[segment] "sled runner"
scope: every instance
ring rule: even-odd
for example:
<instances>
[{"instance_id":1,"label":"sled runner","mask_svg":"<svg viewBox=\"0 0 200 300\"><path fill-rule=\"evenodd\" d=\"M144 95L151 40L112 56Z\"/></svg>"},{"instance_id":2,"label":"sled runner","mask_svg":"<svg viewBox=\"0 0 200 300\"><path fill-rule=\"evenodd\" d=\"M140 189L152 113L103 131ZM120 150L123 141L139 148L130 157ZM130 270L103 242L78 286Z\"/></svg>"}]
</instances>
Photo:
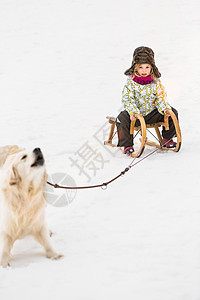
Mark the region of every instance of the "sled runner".
<instances>
[{"instance_id":1,"label":"sled runner","mask_svg":"<svg viewBox=\"0 0 200 300\"><path fill-rule=\"evenodd\" d=\"M168 119L169 117L165 115L164 118L164 122L161 122L153 124L146 124L144 119L142 115L140 114L135 114L136 119L138 119L140 123L140 125L136 127L135 124L136 120L131 122L130 130L130 134L133 134L134 139L139 132L141 136L138 143L140 143L139 147L135 152L130 154L133 157L140 157L142 154L145 148L145 144L152 146L154 146L158 148L161 148L161 150L170 150L176 152L180 151L181 145L181 133L179 124L175 114L171 111L169 111L169 114L173 121L176 131L177 143L175 148L170 148L162 147L162 138L159 127L164 126L166 130L169 130L169 124ZM113 117L106 117L111 125L110 131L109 133L108 140L104 142L104 145L112 146L113 147L117 147L117 145L113 144L113 140L116 123L116 119ZM157 139L158 142L148 140L147 135L147 131L153 135L155 139ZM155 129L155 130L157 137L156 137L147 129L151 129L151 128ZM134 132L136 132L135 136L134 137ZM125 152L122 150L121 148L122 152ZM135 144L134 147L136 146Z\"/></svg>"}]
</instances>

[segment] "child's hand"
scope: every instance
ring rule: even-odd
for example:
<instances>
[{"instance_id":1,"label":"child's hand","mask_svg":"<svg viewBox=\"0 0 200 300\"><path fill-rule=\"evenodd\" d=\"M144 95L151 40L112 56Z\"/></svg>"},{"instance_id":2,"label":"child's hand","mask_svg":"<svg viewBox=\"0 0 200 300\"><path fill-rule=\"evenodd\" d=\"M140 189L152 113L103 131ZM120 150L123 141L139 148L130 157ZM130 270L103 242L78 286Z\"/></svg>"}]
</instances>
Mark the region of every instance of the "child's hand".
<instances>
[{"instance_id":1,"label":"child's hand","mask_svg":"<svg viewBox=\"0 0 200 300\"><path fill-rule=\"evenodd\" d=\"M169 112L170 110L171 109L166 109L165 108L164 113L166 116L170 116Z\"/></svg>"},{"instance_id":2,"label":"child's hand","mask_svg":"<svg viewBox=\"0 0 200 300\"><path fill-rule=\"evenodd\" d=\"M136 119L135 114L134 113L130 115L130 119L131 121L135 121Z\"/></svg>"}]
</instances>

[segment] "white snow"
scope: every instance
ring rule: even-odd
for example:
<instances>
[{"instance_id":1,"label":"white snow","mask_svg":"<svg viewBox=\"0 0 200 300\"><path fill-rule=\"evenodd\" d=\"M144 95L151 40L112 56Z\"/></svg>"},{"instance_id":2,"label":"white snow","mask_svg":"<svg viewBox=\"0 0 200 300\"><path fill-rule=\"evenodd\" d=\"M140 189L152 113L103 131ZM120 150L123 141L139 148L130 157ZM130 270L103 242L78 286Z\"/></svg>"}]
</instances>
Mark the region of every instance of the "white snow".
<instances>
[{"instance_id":1,"label":"white snow","mask_svg":"<svg viewBox=\"0 0 200 300\"><path fill-rule=\"evenodd\" d=\"M137 47L143 45L153 48L157 65L162 74L161 79L168 92L168 100L179 112L183 141L182 149L179 153L159 151L130 170L127 174L110 185L106 191L99 189L78 191L73 202L69 205L59 208L47 205L47 219L49 226L54 233L52 240L57 251L65 255L60 261L51 261L45 258L43 250L31 237L16 242L12 252L14 259L10 268L6 269L0 268L0 300L21 299L119 300L123 299L152 300L200 300L200 239L199 158L200 146L199 97L200 93L199 82L200 43L199 38L200 22L199 15L200 3L196 0L153 1L75 0L1 0L0 5L0 97L1 101L0 122L0 134L1 146L8 144L16 144L27 148L40 147L45 154L48 173L64 173L70 175L78 185L95 184L104 182L116 176L133 160L115 149L107 148L95 138L98 131L105 127L106 115L117 116L121 106L121 93L126 77L122 74L131 64L133 51ZM90 165L85 164L84 169L88 177L75 166L70 159L77 160L81 166L80 152L86 143L94 149L98 158L90 153ZM144 156L155 148L146 147Z\"/></svg>"}]
</instances>

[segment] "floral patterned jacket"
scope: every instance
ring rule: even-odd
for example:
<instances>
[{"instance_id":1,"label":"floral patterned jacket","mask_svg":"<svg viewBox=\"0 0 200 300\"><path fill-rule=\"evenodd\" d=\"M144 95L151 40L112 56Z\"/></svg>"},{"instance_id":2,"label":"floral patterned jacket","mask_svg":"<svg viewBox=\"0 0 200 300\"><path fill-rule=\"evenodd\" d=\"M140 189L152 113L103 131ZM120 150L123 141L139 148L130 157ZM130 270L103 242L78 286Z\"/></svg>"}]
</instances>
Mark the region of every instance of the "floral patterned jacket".
<instances>
[{"instance_id":1,"label":"floral patterned jacket","mask_svg":"<svg viewBox=\"0 0 200 300\"><path fill-rule=\"evenodd\" d=\"M127 82L124 87L122 94L122 101L124 105L125 110L130 114L135 113L141 114L144 116L148 115L151 112L156 108L158 109L159 113L164 114L164 109L171 109L171 107L166 101L167 95L164 87L159 79L153 81L152 83L144 85L138 83L133 80L131 76L128 76Z\"/></svg>"}]
</instances>

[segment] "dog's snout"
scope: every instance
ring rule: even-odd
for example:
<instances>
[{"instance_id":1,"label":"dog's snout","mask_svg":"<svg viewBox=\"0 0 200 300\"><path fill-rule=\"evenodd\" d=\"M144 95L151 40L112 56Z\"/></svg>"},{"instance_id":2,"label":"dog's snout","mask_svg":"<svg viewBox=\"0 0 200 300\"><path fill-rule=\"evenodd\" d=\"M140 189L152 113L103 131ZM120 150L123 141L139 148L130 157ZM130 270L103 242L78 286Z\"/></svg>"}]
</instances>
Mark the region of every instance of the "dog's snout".
<instances>
[{"instance_id":1,"label":"dog's snout","mask_svg":"<svg viewBox=\"0 0 200 300\"><path fill-rule=\"evenodd\" d=\"M40 148L35 148L33 151L36 155L41 154L42 153Z\"/></svg>"},{"instance_id":2,"label":"dog's snout","mask_svg":"<svg viewBox=\"0 0 200 300\"><path fill-rule=\"evenodd\" d=\"M44 163L44 158L42 152L40 148L35 148L33 151L35 157L35 161L31 166L31 167L42 166Z\"/></svg>"}]
</instances>

